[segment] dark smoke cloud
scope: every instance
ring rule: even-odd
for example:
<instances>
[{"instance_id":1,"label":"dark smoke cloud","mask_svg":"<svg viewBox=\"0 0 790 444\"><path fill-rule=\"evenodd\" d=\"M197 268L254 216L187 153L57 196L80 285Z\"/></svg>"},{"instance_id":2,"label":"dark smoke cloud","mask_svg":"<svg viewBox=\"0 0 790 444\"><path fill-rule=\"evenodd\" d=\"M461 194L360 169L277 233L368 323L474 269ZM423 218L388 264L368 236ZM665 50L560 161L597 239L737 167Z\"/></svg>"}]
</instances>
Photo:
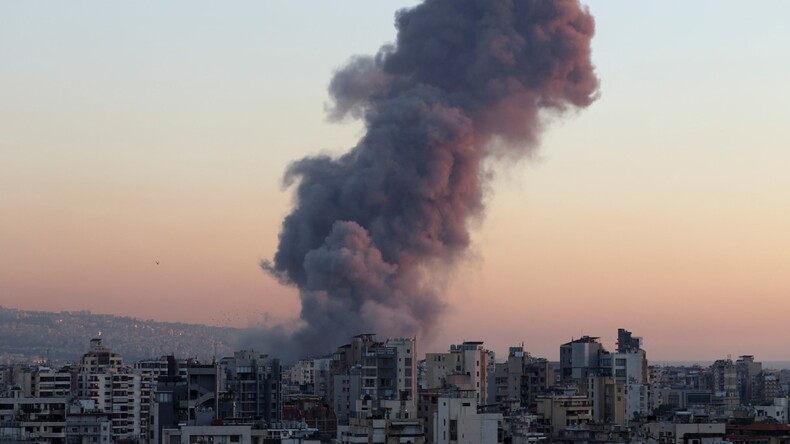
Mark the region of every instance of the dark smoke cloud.
<instances>
[{"instance_id":1,"label":"dark smoke cloud","mask_svg":"<svg viewBox=\"0 0 790 444\"><path fill-rule=\"evenodd\" d=\"M300 291L302 324L295 332L271 331L271 338L302 354L326 353L360 332L413 336L429 334L445 308L440 295L442 273L462 256L469 243L468 222L483 212L483 188L486 178L480 164L489 155L521 156L535 148L545 110L556 114L590 105L597 97L598 83L590 58L590 41L594 32L594 18L575 0L427 0L421 5L396 13L397 44L383 47L374 57L356 57L335 75L329 87L333 103L329 117L340 119L349 116L365 119L366 132L358 144L342 157L311 156L292 163L285 175L285 184L296 184L296 206L283 222L278 249L272 261L261 266L284 283L295 285Z\"/></svg>"}]
</instances>

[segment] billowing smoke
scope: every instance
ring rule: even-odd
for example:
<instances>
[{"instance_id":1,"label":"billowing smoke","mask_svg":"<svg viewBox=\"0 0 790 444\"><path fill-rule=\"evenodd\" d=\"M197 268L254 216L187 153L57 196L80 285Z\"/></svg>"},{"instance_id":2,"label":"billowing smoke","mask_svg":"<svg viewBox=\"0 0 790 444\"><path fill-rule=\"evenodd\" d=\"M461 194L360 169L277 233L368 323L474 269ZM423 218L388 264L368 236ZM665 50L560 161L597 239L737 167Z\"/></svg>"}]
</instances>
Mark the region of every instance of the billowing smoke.
<instances>
[{"instance_id":1,"label":"billowing smoke","mask_svg":"<svg viewBox=\"0 0 790 444\"><path fill-rule=\"evenodd\" d=\"M330 86L333 118L355 117L363 119L367 130L357 145L345 155L308 157L292 163L285 175L286 185L296 184L295 208L284 220L274 260L261 266L284 283L295 285L300 292L302 325L294 332L278 335L303 354L326 353L356 334L370 331L386 335L425 336L436 326L445 306L440 294L445 273L464 254L470 239L467 225L483 211L483 188L489 175L480 166L487 156L508 157L524 156L536 147L543 117L590 105L597 96L598 82L590 58L590 41L594 32L594 19L577 0L427 0L418 6L396 13L397 43L382 47L375 56L356 57L335 74Z\"/></svg>"}]
</instances>

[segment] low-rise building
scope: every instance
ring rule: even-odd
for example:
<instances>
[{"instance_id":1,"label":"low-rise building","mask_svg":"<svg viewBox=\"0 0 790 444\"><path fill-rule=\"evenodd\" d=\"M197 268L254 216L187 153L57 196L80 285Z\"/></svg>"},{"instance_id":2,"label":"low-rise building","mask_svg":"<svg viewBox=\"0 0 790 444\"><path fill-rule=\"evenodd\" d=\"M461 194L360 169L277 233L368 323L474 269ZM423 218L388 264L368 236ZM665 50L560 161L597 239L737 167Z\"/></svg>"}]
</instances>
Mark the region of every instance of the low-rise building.
<instances>
[{"instance_id":1,"label":"low-rise building","mask_svg":"<svg viewBox=\"0 0 790 444\"><path fill-rule=\"evenodd\" d=\"M570 427L578 427L589 423L593 418L593 402L588 396L557 394L539 396L536 398L537 408L536 412L539 418L539 423L543 426L542 430L554 437L559 436L562 431Z\"/></svg>"},{"instance_id":2,"label":"low-rise building","mask_svg":"<svg viewBox=\"0 0 790 444\"><path fill-rule=\"evenodd\" d=\"M478 405L476 397L456 397L440 396L437 401L437 410L433 420L433 443L440 444L453 444L500 443L504 442L502 421L503 417L501 413L478 413Z\"/></svg>"},{"instance_id":3,"label":"low-rise building","mask_svg":"<svg viewBox=\"0 0 790 444\"><path fill-rule=\"evenodd\" d=\"M32 441L42 443L63 443L66 438L66 410L67 398L53 397L45 398L25 397L20 390L16 389L9 392L9 396L0 398L0 440Z\"/></svg>"},{"instance_id":4,"label":"low-rise building","mask_svg":"<svg viewBox=\"0 0 790 444\"><path fill-rule=\"evenodd\" d=\"M716 437L723 441L726 432L724 423L697 422L693 419L686 421L658 422L652 422L642 425L641 429L642 435L650 442L662 444L684 444L692 442L691 438L692 436L699 441L703 437Z\"/></svg>"},{"instance_id":5,"label":"low-rise building","mask_svg":"<svg viewBox=\"0 0 790 444\"><path fill-rule=\"evenodd\" d=\"M398 444L402 443L421 444L426 443L423 423L416 419L398 419L368 418L364 419L356 418L350 418L348 425L338 426L337 441L342 444Z\"/></svg>"},{"instance_id":6,"label":"low-rise building","mask_svg":"<svg viewBox=\"0 0 790 444\"><path fill-rule=\"evenodd\" d=\"M236 424L232 425L194 426L183 426L176 428L163 429L161 442L169 444L188 444L203 443L226 444L320 444L320 440L315 437L317 430L304 427L285 427L259 428L250 424Z\"/></svg>"},{"instance_id":7,"label":"low-rise building","mask_svg":"<svg viewBox=\"0 0 790 444\"><path fill-rule=\"evenodd\" d=\"M111 430L112 422L110 413L94 412L92 413L68 413L66 420L66 435L68 444L108 444L112 442Z\"/></svg>"}]
</instances>

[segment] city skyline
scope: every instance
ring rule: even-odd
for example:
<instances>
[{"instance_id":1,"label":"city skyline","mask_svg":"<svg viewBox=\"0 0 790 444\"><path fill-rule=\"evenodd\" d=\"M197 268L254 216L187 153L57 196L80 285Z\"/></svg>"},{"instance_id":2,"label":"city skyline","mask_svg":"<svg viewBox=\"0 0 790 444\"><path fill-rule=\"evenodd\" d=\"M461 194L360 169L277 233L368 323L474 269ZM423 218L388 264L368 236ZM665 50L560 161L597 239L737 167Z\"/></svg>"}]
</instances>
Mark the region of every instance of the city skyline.
<instances>
[{"instance_id":1,"label":"city skyline","mask_svg":"<svg viewBox=\"0 0 790 444\"><path fill-rule=\"evenodd\" d=\"M0 304L24 310L85 310L161 320L238 326L293 319L299 311L297 294L260 271L258 261L273 256L282 217L289 212L291 193L279 184L289 162L314 153L341 154L355 144L362 132L359 122L332 124L325 121L326 88L333 72L355 54L370 54L394 37L393 11L416 2L373 4L355 1L341 11L328 4L311 4L313 15L285 2L221 7L207 3L71 5L52 4L46 9L22 1L0 4L0 95L4 100L0 132L6 135L0 165L0 211ZM522 342L533 355L553 357L559 344L588 333L611 345L617 326L645 336L649 360L708 360L751 353L765 361L788 359L782 342L790 285L790 214L786 209L790 194L788 135L783 127L790 112L790 61L782 46L790 37L782 21L789 7L783 2L765 2L760 9L746 10L737 2L660 3L655 5L586 1L596 22L592 59L601 80L600 97L588 110L548 124L534 158L511 165L506 159L488 164L496 179L487 188L485 217L472 225L472 246L467 258L449 278L443 297L450 308L427 345L435 351L460 339L481 340L497 351Z\"/></svg>"},{"instance_id":2,"label":"city skyline","mask_svg":"<svg viewBox=\"0 0 790 444\"><path fill-rule=\"evenodd\" d=\"M13 335L9 335L0 350L0 363L19 362L29 362L40 363L52 360L55 366L74 361L89 340L99 338L112 348L133 361L151 359L170 354L197 359L201 362L208 362L227 355L234 349L261 352L284 360L288 365L294 360L322 358L318 355L282 355L281 349L265 349L254 343L241 344L237 337L247 330L230 327L213 327L200 324L171 323L94 313L88 311L58 312L27 311L0 307L0 320L13 329ZM542 356L526 347L526 343L514 342L495 347L488 346L484 338L451 338L447 344L435 344L427 350L420 348L417 358L442 350L455 343L479 343L494 353L497 362L504 360L513 347L521 348L533 358L543 358L556 363L560 361L559 351L563 344L586 338L596 339L606 351L618 350L618 333L613 330L595 334L570 335L562 343L553 344L555 349ZM697 359L681 360L651 358L650 350L645 349L650 366L697 365L707 367L720 360L734 360L746 356L752 356L764 363L767 369L790 370L790 360L766 360L758 355L729 353L709 359ZM368 332L356 336L373 335L383 341L399 338ZM355 338L351 337L334 344L332 348L344 346ZM650 343L652 339L637 336L642 343ZM213 347L206 348L205 343L210 343ZM54 342L46 338L58 338Z\"/></svg>"}]
</instances>

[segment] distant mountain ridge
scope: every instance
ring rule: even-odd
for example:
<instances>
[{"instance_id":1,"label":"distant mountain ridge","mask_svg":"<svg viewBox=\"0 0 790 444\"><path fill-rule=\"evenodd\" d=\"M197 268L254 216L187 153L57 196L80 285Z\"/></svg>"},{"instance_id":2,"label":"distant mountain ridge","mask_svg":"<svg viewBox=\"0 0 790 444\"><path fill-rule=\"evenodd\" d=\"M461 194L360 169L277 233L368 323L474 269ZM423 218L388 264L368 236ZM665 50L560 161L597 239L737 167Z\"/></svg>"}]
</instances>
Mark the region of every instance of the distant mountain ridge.
<instances>
[{"instance_id":1,"label":"distant mountain ridge","mask_svg":"<svg viewBox=\"0 0 790 444\"><path fill-rule=\"evenodd\" d=\"M90 338L101 337L106 347L121 355L126 363L173 354L181 358L192 357L208 363L215 356L219 358L232 355L235 345L243 330L236 328L181 323L159 322L128 317L102 314L94 314L89 311L71 311L51 312L19 310L0 306L0 363L42 362L48 360L54 365L61 365L70 362L77 362L88 349Z\"/></svg>"}]
</instances>

